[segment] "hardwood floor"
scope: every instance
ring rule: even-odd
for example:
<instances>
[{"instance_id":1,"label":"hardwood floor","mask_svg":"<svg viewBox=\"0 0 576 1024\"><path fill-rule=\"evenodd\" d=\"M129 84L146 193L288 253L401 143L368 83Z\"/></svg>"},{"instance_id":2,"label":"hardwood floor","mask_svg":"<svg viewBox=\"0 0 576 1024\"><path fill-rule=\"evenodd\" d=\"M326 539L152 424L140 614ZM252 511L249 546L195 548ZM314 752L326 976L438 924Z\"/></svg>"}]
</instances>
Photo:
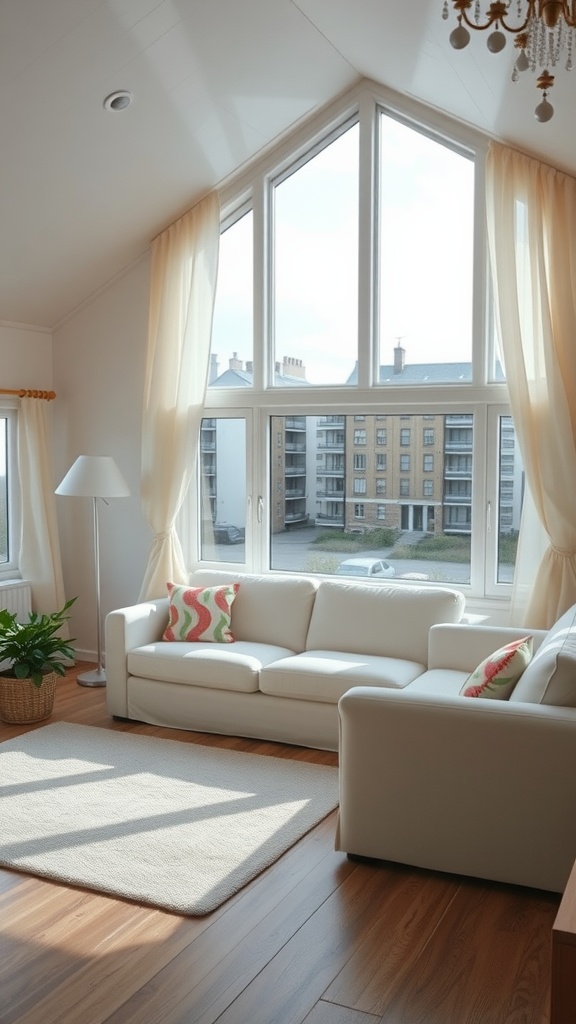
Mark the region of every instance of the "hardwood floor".
<instances>
[{"instance_id":1,"label":"hardwood floor","mask_svg":"<svg viewBox=\"0 0 576 1024\"><path fill-rule=\"evenodd\" d=\"M0 869L0 1021L5 1024L264 1024L549 1024L551 930L560 896L379 863L354 862L333 850L334 813L248 886L206 918L188 918ZM105 711L105 690L79 687L74 680L79 667L59 684L53 718L79 723L335 765L336 754L247 740L209 736L112 721ZM6 740L27 728L0 724L0 740Z\"/></svg>"}]
</instances>

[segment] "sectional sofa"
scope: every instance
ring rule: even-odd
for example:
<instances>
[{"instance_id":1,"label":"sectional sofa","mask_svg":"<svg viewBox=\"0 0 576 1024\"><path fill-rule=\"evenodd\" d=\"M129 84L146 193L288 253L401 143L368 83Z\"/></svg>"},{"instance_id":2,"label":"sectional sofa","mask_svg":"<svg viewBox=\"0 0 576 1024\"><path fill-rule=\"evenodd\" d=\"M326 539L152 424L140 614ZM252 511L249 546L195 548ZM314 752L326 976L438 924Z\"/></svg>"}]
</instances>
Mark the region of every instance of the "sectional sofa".
<instances>
[{"instance_id":1,"label":"sectional sofa","mask_svg":"<svg viewBox=\"0 0 576 1024\"><path fill-rule=\"evenodd\" d=\"M112 715L175 728L262 738L337 751L339 736L338 700L352 685L383 686L402 691L427 670L429 628L436 623L458 623L464 612L465 599L459 591L447 587L391 582L366 583L344 580L317 580L296 575L258 575L198 569L190 578L190 585L204 588L239 582L239 588L230 610L233 643L163 641L162 637L169 621L168 597L111 612L106 618L105 633L108 711Z\"/></svg>"},{"instance_id":2,"label":"sectional sofa","mask_svg":"<svg viewBox=\"0 0 576 1024\"><path fill-rule=\"evenodd\" d=\"M185 643L161 640L169 620L168 597L115 611L106 618L107 701L111 715L170 727L256 737L333 750L340 753L340 804L336 847L347 854L562 892L576 856L576 604L548 631L472 625L465 621L463 594L450 588L390 582L368 583L289 576L259 576L202 570L192 574L190 585L205 588L240 582L230 615L235 643ZM500 647L530 632L535 654L507 700L462 696L461 689L478 665Z\"/></svg>"},{"instance_id":3,"label":"sectional sofa","mask_svg":"<svg viewBox=\"0 0 576 1024\"><path fill-rule=\"evenodd\" d=\"M404 689L353 687L340 700L340 803L337 848L353 855L393 861L425 868L562 892L576 857L576 604L547 631L465 625L435 625L430 632L428 669ZM460 696L462 685L476 666L496 649L529 633L533 637L535 654L507 700Z\"/></svg>"}]
</instances>

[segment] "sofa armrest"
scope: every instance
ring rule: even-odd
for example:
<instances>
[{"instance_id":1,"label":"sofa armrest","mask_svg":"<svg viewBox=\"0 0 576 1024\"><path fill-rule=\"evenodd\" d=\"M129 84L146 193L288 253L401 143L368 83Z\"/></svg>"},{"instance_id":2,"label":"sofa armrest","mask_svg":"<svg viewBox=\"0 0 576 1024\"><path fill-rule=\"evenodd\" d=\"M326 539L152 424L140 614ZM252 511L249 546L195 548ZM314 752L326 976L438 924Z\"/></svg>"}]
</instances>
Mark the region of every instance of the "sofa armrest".
<instances>
[{"instance_id":1,"label":"sofa armrest","mask_svg":"<svg viewBox=\"0 0 576 1024\"><path fill-rule=\"evenodd\" d=\"M533 635L534 652L547 634L545 630L539 630L515 627L504 627L458 624L441 624L430 627L428 642L428 669L443 668L471 672L487 657L505 644L528 635Z\"/></svg>"},{"instance_id":2,"label":"sofa armrest","mask_svg":"<svg viewBox=\"0 0 576 1024\"><path fill-rule=\"evenodd\" d=\"M576 855L576 709L459 697L431 696L380 688L356 687L340 699L340 806L337 848L350 853L432 869L562 892Z\"/></svg>"},{"instance_id":3,"label":"sofa armrest","mask_svg":"<svg viewBox=\"0 0 576 1024\"><path fill-rule=\"evenodd\" d=\"M162 598L157 600L146 602L112 611L105 618L105 638L107 693L107 709L112 716L128 717L127 690L127 655L130 650L160 640L168 621L169 598Z\"/></svg>"}]
</instances>

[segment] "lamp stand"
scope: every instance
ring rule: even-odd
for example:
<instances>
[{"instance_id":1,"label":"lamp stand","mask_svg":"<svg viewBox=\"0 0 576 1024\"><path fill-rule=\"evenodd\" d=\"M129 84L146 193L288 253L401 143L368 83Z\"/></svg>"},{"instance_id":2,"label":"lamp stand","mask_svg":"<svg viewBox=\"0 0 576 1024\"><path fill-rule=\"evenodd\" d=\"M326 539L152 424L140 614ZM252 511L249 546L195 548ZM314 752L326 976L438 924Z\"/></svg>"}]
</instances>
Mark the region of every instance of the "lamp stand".
<instances>
[{"instance_id":1,"label":"lamp stand","mask_svg":"<svg viewBox=\"0 0 576 1024\"><path fill-rule=\"evenodd\" d=\"M77 676L77 683L83 686L96 687L106 685L106 675L103 664L101 628L100 585L99 529L97 497L93 497L93 518L94 552L96 599L97 621L97 640L98 662L97 669L82 673Z\"/></svg>"}]
</instances>

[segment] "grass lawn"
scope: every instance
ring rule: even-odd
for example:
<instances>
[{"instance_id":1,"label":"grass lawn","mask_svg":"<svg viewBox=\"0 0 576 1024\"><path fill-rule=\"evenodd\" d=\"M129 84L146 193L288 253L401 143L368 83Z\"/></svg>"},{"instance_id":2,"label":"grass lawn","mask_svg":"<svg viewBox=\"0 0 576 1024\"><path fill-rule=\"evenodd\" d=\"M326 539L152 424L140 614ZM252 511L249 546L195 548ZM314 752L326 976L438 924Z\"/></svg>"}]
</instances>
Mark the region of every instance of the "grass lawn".
<instances>
[{"instance_id":1,"label":"grass lawn","mask_svg":"<svg viewBox=\"0 0 576 1024\"><path fill-rule=\"evenodd\" d=\"M313 541L314 548L320 552L332 552L336 554L350 554L359 553L365 550L392 549L387 556L391 560L407 559L422 561L439 561L463 563L470 563L470 537L443 535L432 536L426 535L415 544L402 545L400 531L389 529L377 529L363 534L347 533L343 531L323 530ZM516 559L517 535L502 535L499 540L499 563L514 565Z\"/></svg>"}]
</instances>

